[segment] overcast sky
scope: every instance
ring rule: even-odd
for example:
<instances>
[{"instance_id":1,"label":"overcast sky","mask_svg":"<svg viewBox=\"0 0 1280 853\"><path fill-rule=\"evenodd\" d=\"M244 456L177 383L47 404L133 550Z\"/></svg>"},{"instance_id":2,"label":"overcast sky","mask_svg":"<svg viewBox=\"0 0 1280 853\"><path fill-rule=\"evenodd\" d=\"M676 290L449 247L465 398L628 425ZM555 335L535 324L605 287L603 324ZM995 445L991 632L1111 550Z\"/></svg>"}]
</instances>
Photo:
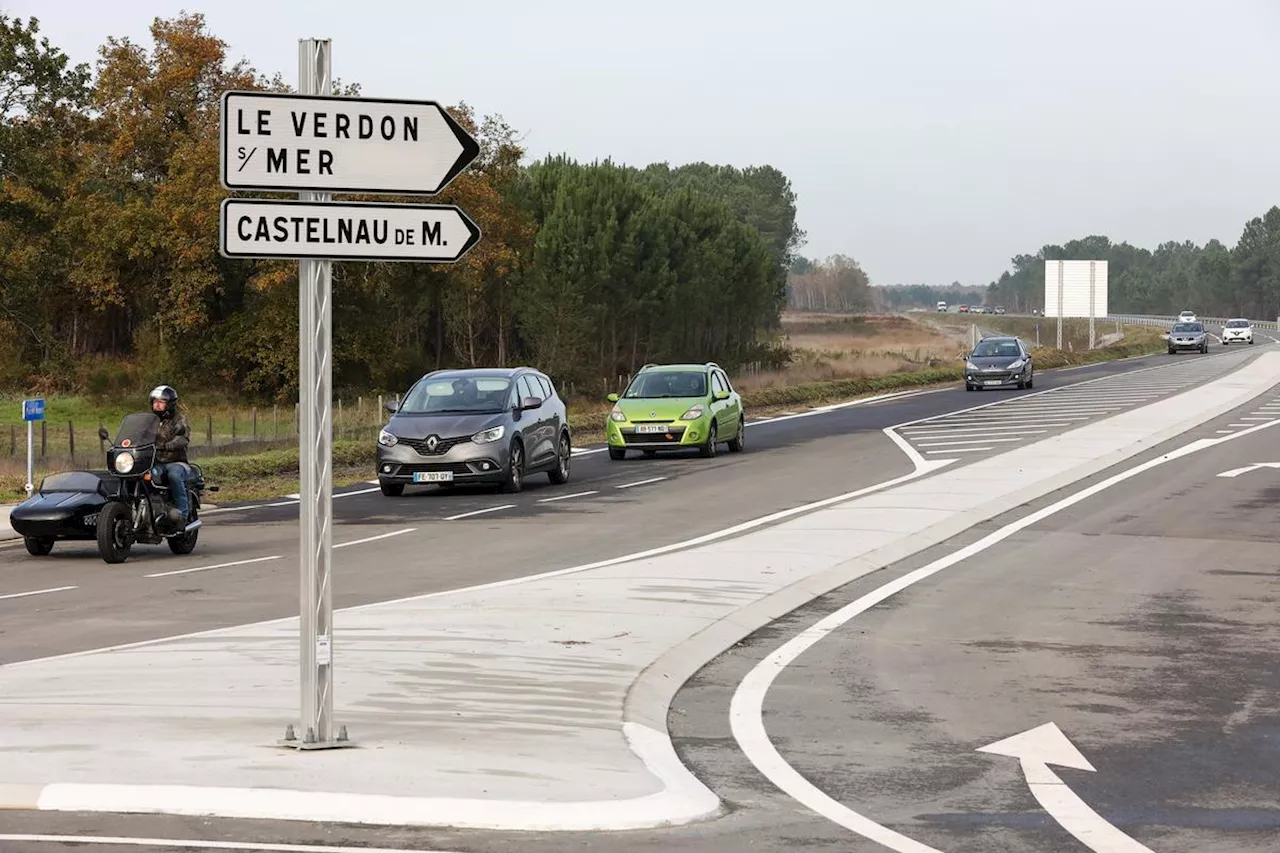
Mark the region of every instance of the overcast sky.
<instances>
[{"instance_id":1,"label":"overcast sky","mask_svg":"<svg viewBox=\"0 0 1280 853\"><path fill-rule=\"evenodd\" d=\"M531 156L562 152L584 161L605 157L639 166L655 161L774 165L788 175L796 192L808 257L849 254L861 262L874 282L987 283L1007 267L1011 255L1096 232L1152 248L1163 240L1236 241L1245 222L1280 201L1280 114L1275 93L1280 80L1280 2L1276 0L751 0L648 0L640 2L496 0L478 4L437 0L221 0L201 4L152 0L8 0L10 15L39 17L45 35L77 61L91 61L109 34L149 44L148 26L155 16L172 17L184 8L204 12L211 31L263 73L281 72L296 86L298 37L332 38L335 77L362 85L364 95L468 102L481 113L499 113L523 133Z\"/></svg>"}]
</instances>

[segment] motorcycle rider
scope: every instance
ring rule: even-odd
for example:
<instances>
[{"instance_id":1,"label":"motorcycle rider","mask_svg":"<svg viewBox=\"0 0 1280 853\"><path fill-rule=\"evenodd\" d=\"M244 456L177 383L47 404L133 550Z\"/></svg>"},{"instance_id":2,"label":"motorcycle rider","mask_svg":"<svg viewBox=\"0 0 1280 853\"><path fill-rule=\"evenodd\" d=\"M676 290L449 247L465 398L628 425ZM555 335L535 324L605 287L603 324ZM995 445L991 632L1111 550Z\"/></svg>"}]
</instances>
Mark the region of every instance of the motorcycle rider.
<instances>
[{"instance_id":1,"label":"motorcycle rider","mask_svg":"<svg viewBox=\"0 0 1280 853\"><path fill-rule=\"evenodd\" d=\"M185 527L189 516L189 497L186 484L189 473L187 450L190 440L190 429L188 421L178 408L178 392L170 385L159 385L150 392L150 408L161 420L156 437L156 463L164 470L165 480L176 508L171 508L167 514L168 519L180 529Z\"/></svg>"}]
</instances>

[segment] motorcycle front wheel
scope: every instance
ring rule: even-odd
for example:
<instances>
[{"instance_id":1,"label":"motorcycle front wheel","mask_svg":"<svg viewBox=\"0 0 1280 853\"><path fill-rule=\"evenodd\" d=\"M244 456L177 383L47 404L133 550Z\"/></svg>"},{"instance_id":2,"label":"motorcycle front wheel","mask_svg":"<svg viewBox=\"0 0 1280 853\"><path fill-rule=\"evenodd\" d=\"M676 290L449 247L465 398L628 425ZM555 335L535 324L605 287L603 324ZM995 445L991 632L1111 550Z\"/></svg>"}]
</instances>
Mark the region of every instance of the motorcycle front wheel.
<instances>
[{"instance_id":1,"label":"motorcycle front wheel","mask_svg":"<svg viewBox=\"0 0 1280 853\"><path fill-rule=\"evenodd\" d=\"M128 557L133 543L132 516L129 506L119 502L109 502L101 510L97 521L96 534L99 553L103 560L110 564L123 563Z\"/></svg>"}]
</instances>

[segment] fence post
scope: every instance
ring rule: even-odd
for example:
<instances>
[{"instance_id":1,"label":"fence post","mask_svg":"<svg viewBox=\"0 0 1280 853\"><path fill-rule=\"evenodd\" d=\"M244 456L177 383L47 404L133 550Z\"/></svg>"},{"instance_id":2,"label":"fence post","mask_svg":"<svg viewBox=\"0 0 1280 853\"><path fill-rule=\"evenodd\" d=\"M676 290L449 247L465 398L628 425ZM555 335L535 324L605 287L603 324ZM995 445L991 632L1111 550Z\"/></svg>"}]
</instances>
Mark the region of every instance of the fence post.
<instances>
[{"instance_id":1,"label":"fence post","mask_svg":"<svg viewBox=\"0 0 1280 853\"><path fill-rule=\"evenodd\" d=\"M273 404L273 438L279 438L279 408L278 404Z\"/></svg>"},{"instance_id":2,"label":"fence post","mask_svg":"<svg viewBox=\"0 0 1280 853\"><path fill-rule=\"evenodd\" d=\"M257 407L253 406L251 411L252 425L252 439L257 442L258 434L258 414Z\"/></svg>"},{"instance_id":3,"label":"fence post","mask_svg":"<svg viewBox=\"0 0 1280 853\"><path fill-rule=\"evenodd\" d=\"M236 413L233 406L230 411L230 424L231 440L233 444L236 439Z\"/></svg>"},{"instance_id":4,"label":"fence post","mask_svg":"<svg viewBox=\"0 0 1280 853\"><path fill-rule=\"evenodd\" d=\"M40 454L42 458L47 457L47 421L43 420L41 422L41 449Z\"/></svg>"},{"instance_id":5,"label":"fence post","mask_svg":"<svg viewBox=\"0 0 1280 853\"><path fill-rule=\"evenodd\" d=\"M75 430L73 421L69 419L69 445L72 465L74 468L76 453Z\"/></svg>"},{"instance_id":6,"label":"fence post","mask_svg":"<svg viewBox=\"0 0 1280 853\"><path fill-rule=\"evenodd\" d=\"M213 418L211 413L207 415L207 425L206 432L207 444L211 446L213 445L214 438L213 429Z\"/></svg>"},{"instance_id":7,"label":"fence post","mask_svg":"<svg viewBox=\"0 0 1280 853\"><path fill-rule=\"evenodd\" d=\"M11 425L10 457L17 454L17 429L16 425Z\"/></svg>"},{"instance_id":8,"label":"fence post","mask_svg":"<svg viewBox=\"0 0 1280 853\"><path fill-rule=\"evenodd\" d=\"M377 397L377 411L375 421L377 421L384 417L385 410L383 394L379 394Z\"/></svg>"},{"instance_id":9,"label":"fence post","mask_svg":"<svg viewBox=\"0 0 1280 853\"><path fill-rule=\"evenodd\" d=\"M99 452L100 456L106 452L106 443L99 434ZM105 428L100 417L98 426L100 431Z\"/></svg>"},{"instance_id":10,"label":"fence post","mask_svg":"<svg viewBox=\"0 0 1280 853\"><path fill-rule=\"evenodd\" d=\"M342 398L338 398L336 425L336 427L334 431L339 438L342 438L343 420L343 407Z\"/></svg>"}]
</instances>

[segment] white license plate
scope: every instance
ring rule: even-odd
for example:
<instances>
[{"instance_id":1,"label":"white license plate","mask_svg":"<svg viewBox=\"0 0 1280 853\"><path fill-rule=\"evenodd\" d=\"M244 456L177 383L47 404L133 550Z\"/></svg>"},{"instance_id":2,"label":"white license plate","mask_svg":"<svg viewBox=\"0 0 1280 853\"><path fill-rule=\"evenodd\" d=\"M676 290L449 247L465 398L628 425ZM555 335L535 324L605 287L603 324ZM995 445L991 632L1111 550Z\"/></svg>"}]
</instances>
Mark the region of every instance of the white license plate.
<instances>
[{"instance_id":1,"label":"white license plate","mask_svg":"<svg viewBox=\"0 0 1280 853\"><path fill-rule=\"evenodd\" d=\"M1003 384L1004 380L998 379L989 379L985 380L985 384L990 385L996 385Z\"/></svg>"},{"instance_id":2,"label":"white license plate","mask_svg":"<svg viewBox=\"0 0 1280 853\"><path fill-rule=\"evenodd\" d=\"M664 433L668 431L668 426L663 424L644 424L636 426L636 434L645 434Z\"/></svg>"},{"instance_id":3,"label":"white license plate","mask_svg":"<svg viewBox=\"0 0 1280 853\"><path fill-rule=\"evenodd\" d=\"M413 479L415 483L453 482L453 472L449 471L438 471L436 472L414 472Z\"/></svg>"}]
</instances>

